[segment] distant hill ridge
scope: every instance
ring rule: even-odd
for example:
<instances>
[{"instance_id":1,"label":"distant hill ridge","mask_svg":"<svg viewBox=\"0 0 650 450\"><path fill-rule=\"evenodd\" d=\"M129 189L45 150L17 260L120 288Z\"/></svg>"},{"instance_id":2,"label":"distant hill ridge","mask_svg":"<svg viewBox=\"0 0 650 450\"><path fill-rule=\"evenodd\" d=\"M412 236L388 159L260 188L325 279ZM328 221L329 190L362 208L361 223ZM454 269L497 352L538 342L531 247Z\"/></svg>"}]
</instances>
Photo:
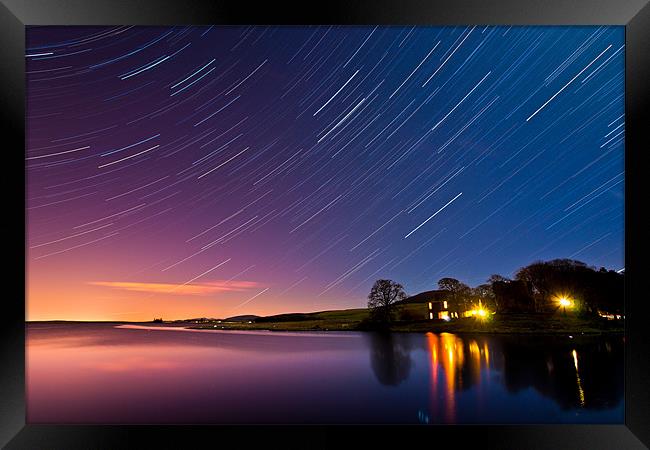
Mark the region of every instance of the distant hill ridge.
<instances>
[{"instance_id":1,"label":"distant hill ridge","mask_svg":"<svg viewBox=\"0 0 650 450\"><path fill-rule=\"evenodd\" d=\"M234 316L224 319L223 320L223 321L228 322L243 322L254 321L260 318L260 316L254 315L240 315L238 316Z\"/></svg>"},{"instance_id":2,"label":"distant hill ridge","mask_svg":"<svg viewBox=\"0 0 650 450\"><path fill-rule=\"evenodd\" d=\"M247 322L264 323L287 322L294 322L316 320L323 320L323 314L332 313L340 313L347 310L333 310L331 311L322 311L306 313L286 313L267 316L247 315L234 316L222 320L225 322ZM409 297L402 301L395 303L400 304L425 303L432 300L442 300L447 292L443 290L432 290L419 293Z\"/></svg>"},{"instance_id":3,"label":"distant hill ridge","mask_svg":"<svg viewBox=\"0 0 650 450\"><path fill-rule=\"evenodd\" d=\"M281 314L270 316L260 317L256 318L255 323L275 322L299 321L314 320L319 319L319 311L314 313L291 313Z\"/></svg>"},{"instance_id":4,"label":"distant hill ridge","mask_svg":"<svg viewBox=\"0 0 650 450\"><path fill-rule=\"evenodd\" d=\"M425 291L408 297L402 301L396 303L401 304L424 303L434 300L443 300L448 291L442 290L431 290L429 291Z\"/></svg>"}]
</instances>

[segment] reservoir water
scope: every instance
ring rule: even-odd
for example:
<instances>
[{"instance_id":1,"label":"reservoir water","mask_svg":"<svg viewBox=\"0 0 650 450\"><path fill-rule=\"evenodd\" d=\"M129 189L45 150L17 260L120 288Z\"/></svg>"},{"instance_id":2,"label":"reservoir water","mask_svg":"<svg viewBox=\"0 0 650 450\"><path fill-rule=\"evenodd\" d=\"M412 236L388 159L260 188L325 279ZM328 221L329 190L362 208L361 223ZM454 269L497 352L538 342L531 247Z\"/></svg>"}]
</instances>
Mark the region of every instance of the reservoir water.
<instances>
[{"instance_id":1,"label":"reservoir water","mask_svg":"<svg viewBox=\"0 0 650 450\"><path fill-rule=\"evenodd\" d=\"M26 352L27 423L90 423L137 424L171 423L194 424L221 423L490 423L624 423L623 335L589 337L426 334L385 334L346 332L284 332L206 331L114 324L77 324L33 323L27 325Z\"/></svg>"}]
</instances>

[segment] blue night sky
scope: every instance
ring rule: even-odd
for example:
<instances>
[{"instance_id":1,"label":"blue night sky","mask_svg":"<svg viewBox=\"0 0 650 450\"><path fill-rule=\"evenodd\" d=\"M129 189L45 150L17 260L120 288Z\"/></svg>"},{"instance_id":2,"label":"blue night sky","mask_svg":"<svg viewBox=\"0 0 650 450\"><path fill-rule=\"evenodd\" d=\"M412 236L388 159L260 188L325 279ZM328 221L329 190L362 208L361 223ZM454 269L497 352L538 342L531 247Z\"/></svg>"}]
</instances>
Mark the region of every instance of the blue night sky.
<instances>
[{"instance_id":1,"label":"blue night sky","mask_svg":"<svg viewBox=\"0 0 650 450\"><path fill-rule=\"evenodd\" d=\"M371 285L378 277L399 280L410 294L435 288L439 278L450 276L476 286L495 273L511 276L515 270L538 259L571 258L616 270L624 267L624 27L183 27L29 27L27 34L28 318L151 319L152 314L173 318L306 311L364 306Z\"/></svg>"}]
</instances>

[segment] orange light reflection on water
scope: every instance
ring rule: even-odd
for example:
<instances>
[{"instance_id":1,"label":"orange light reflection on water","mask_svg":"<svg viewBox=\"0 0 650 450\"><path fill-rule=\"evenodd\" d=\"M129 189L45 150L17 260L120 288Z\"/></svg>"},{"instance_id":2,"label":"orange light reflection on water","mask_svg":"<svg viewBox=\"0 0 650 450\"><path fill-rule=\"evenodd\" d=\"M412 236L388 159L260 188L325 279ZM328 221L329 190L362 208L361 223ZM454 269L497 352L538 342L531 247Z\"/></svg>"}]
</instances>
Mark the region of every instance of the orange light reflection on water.
<instances>
[{"instance_id":1,"label":"orange light reflection on water","mask_svg":"<svg viewBox=\"0 0 650 450\"><path fill-rule=\"evenodd\" d=\"M470 339L466 342L458 336L448 333L443 333L439 335L428 332L426 336L429 355L431 380L431 411L433 418L437 417L438 413L436 409L439 404L444 404L444 422L451 423L456 423L457 392L463 389L463 383L467 382L477 386L481 391L481 374L489 368L490 354L487 342L483 342L481 347L476 339ZM441 368L445 376L441 380L438 373ZM463 373L469 373L469 381L463 378ZM439 397L442 393L444 402L439 402Z\"/></svg>"}]
</instances>

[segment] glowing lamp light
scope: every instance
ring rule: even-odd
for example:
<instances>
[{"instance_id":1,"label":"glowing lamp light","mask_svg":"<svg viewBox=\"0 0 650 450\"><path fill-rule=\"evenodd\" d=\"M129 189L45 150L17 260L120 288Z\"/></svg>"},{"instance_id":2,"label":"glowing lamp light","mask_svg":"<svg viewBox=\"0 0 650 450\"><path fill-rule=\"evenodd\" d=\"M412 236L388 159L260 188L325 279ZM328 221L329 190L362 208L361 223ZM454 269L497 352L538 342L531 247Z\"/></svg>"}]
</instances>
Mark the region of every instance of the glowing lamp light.
<instances>
[{"instance_id":1,"label":"glowing lamp light","mask_svg":"<svg viewBox=\"0 0 650 450\"><path fill-rule=\"evenodd\" d=\"M478 311L477 309L477 314L481 317L485 317L487 314L487 312L483 309L479 309Z\"/></svg>"},{"instance_id":2,"label":"glowing lamp light","mask_svg":"<svg viewBox=\"0 0 650 450\"><path fill-rule=\"evenodd\" d=\"M566 315L566 312L567 308L571 308L573 305L573 301L565 296L560 296L562 297L558 297L558 302L559 306L563 309L563 314Z\"/></svg>"}]
</instances>

